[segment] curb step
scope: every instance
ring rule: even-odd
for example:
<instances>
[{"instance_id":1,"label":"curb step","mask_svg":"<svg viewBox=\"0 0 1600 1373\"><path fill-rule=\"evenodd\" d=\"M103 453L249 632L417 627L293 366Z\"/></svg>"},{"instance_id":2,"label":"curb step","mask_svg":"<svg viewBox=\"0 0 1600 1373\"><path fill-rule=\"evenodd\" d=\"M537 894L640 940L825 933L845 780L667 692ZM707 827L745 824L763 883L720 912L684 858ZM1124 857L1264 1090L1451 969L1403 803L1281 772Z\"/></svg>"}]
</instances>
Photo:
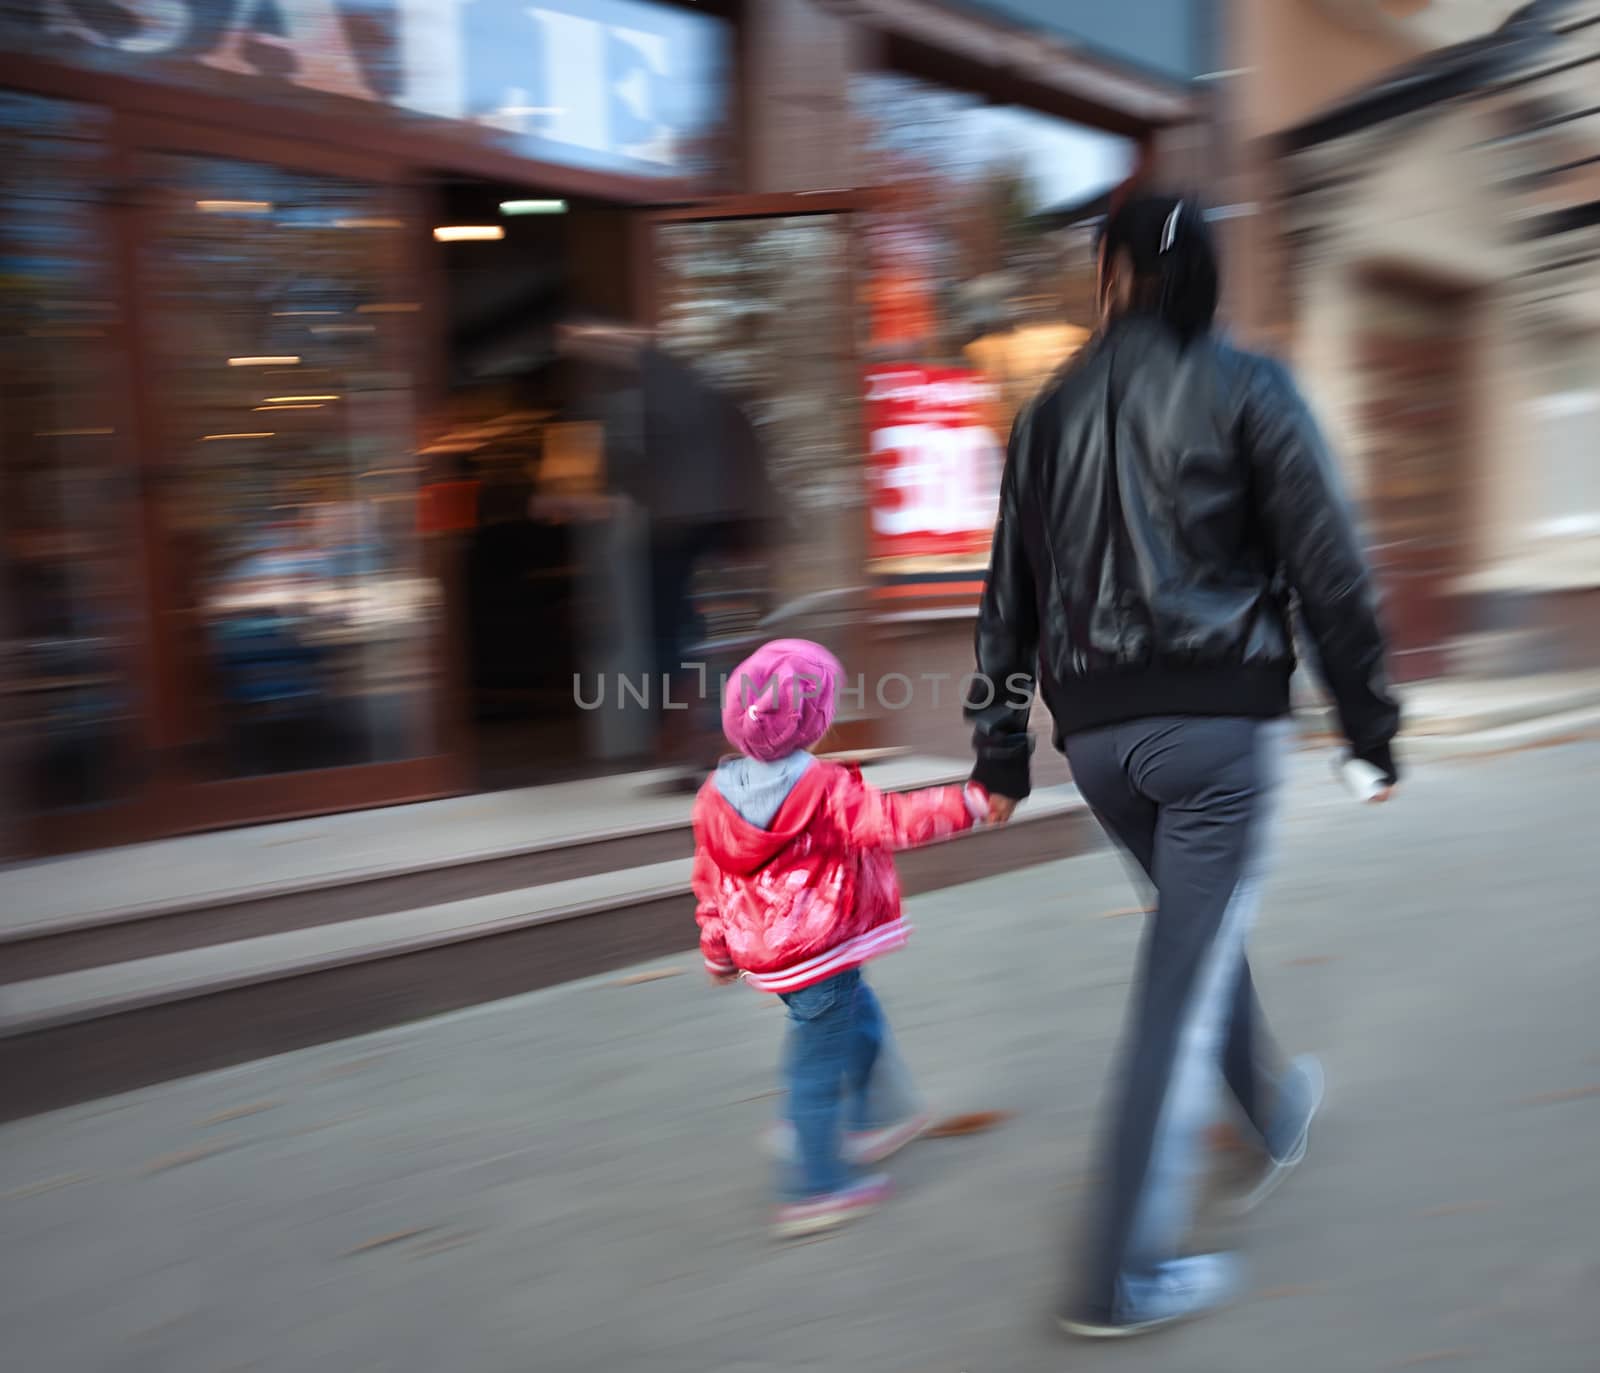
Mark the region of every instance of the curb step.
<instances>
[{"instance_id":1,"label":"curb step","mask_svg":"<svg viewBox=\"0 0 1600 1373\"><path fill-rule=\"evenodd\" d=\"M531 886L123 960L0 985L0 1076L9 1086L0 1103L0 1119L11 1119L150 1083L372 1030L602 972L660 955L692 950L697 942L689 888L690 858L683 857ZM972 832L897 856L904 889L915 894L1085 852L1102 839L1075 787L1041 789L1008 826Z\"/></svg>"},{"instance_id":2,"label":"curb step","mask_svg":"<svg viewBox=\"0 0 1600 1373\"><path fill-rule=\"evenodd\" d=\"M104 889L99 875L112 853L58 861L31 874L32 884L12 893L0 874L0 985L200 948L579 879L598 878L618 870L668 861L691 854L690 797L644 800L630 823L616 823L620 810L576 815L582 832L558 832L565 816L540 828L530 815L529 836L516 844L414 859L406 857L277 879L238 882L230 888L180 893L128 905L51 909L35 916L28 900L51 875L66 881L75 864L96 875L90 885L97 896ZM873 762L868 777L890 792L964 781L967 772L951 760L892 756ZM159 847L172 868L182 872L188 846L207 840L175 840ZM270 872L270 859L257 855L258 867Z\"/></svg>"},{"instance_id":3,"label":"curb step","mask_svg":"<svg viewBox=\"0 0 1600 1373\"><path fill-rule=\"evenodd\" d=\"M1401 745L1407 755L1417 759L1434 760L1477 756L1555 743L1576 736L1592 735L1600 738L1600 703L1583 709L1525 719L1463 734L1402 735Z\"/></svg>"}]
</instances>

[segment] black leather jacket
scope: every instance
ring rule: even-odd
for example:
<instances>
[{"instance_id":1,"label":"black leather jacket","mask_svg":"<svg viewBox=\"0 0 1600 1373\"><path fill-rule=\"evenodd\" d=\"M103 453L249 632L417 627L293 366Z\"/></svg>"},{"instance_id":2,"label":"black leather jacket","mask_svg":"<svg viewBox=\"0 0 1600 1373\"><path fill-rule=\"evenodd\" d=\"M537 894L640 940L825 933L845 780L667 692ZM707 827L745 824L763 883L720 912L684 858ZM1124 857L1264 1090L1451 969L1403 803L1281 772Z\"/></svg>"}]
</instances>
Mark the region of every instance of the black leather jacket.
<instances>
[{"instance_id":1,"label":"black leather jacket","mask_svg":"<svg viewBox=\"0 0 1600 1373\"><path fill-rule=\"evenodd\" d=\"M1026 796L1031 745L1027 724L1035 680L1054 719L1057 746L1066 735L1119 721L1161 715L1279 716L1287 712L1295 657L1291 625L1297 604L1353 751L1394 776L1390 748L1400 715L1386 683L1383 638L1362 551L1325 445L1302 398L1282 366L1207 335L1186 344L1151 316L1130 316L1113 323L1019 414L1011 434L990 568L976 633L977 676L968 693L967 714L975 726L976 780L1003 796Z\"/></svg>"}]
</instances>

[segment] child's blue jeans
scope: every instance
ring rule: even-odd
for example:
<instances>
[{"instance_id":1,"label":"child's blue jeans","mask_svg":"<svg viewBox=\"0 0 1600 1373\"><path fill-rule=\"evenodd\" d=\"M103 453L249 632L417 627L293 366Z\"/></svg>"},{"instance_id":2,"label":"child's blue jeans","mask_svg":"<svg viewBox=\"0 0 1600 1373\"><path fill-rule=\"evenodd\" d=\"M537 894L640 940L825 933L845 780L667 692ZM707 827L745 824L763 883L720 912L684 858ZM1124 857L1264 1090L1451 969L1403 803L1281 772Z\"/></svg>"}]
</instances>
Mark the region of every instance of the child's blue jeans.
<instances>
[{"instance_id":1,"label":"child's blue jeans","mask_svg":"<svg viewBox=\"0 0 1600 1373\"><path fill-rule=\"evenodd\" d=\"M789 1095L785 1108L796 1133L796 1158L779 1165L779 1191L786 1200L802 1200L839 1192L852 1182L854 1171L841 1154L844 1132L877 1129L904 1119L916 1108L907 1072L898 1057L880 1005L858 969L852 969L783 997L791 1021L784 1053L784 1074Z\"/></svg>"}]
</instances>

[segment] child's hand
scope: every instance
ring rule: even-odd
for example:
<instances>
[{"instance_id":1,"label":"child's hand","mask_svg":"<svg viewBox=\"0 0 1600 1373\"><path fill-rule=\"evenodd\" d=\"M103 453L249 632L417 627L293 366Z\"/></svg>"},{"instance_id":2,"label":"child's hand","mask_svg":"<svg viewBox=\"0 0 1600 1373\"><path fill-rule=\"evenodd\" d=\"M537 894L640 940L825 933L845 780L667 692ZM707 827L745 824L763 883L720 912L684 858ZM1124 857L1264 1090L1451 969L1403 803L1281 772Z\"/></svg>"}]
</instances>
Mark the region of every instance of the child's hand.
<instances>
[{"instance_id":1,"label":"child's hand","mask_svg":"<svg viewBox=\"0 0 1600 1373\"><path fill-rule=\"evenodd\" d=\"M736 983L740 977L740 973L736 970L725 972L714 971L708 969L708 978L714 986L730 986Z\"/></svg>"}]
</instances>

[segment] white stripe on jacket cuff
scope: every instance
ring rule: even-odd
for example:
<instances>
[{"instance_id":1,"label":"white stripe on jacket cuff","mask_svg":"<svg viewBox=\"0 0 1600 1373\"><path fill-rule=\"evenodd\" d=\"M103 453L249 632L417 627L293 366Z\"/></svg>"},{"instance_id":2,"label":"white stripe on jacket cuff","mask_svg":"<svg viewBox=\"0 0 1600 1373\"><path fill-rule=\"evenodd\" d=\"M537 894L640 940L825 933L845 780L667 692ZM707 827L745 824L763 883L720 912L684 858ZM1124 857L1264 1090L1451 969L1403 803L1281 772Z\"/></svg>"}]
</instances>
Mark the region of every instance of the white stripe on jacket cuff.
<instances>
[{"instance_id":1,"label":"white stripe on jacket cuff","mask_svg":"<svg viewBox=\"0 0 1600 1373\"><path fill-rule=\"evenodd\" d=\"M765 973L745 972L745 980L753 987L761 991L780 992L794 990L901 947L907 942L910 927L902 917L882 926L878 926L802 963Z\"/></svg>"}]
</instances>

